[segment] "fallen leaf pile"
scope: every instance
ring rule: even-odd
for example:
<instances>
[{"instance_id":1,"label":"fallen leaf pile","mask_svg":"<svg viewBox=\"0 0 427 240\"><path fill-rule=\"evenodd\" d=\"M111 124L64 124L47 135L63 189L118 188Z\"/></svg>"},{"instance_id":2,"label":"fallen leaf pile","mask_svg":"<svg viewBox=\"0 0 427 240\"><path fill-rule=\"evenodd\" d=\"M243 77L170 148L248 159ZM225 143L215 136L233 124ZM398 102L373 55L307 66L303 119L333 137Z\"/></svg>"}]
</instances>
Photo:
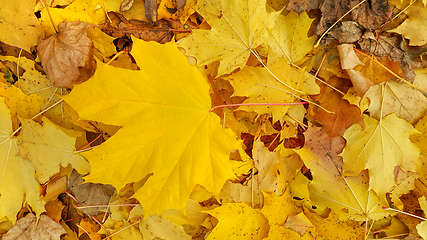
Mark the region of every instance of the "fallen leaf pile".
<instances>
[{"instance_id":1,"label":"fallen leaf pile","mask_svg":"<svg viewBox=\"0 0 427 240\"><path fill-rule=\"evenodd\" d=\"M0 10L0 204L0 239L343 239L427 239L425 211L427 207L427 115L426 30L427 2L419 0L339 1L204 0L152 1L19 0L5 3Z\"/></svg>"}]
</instances>

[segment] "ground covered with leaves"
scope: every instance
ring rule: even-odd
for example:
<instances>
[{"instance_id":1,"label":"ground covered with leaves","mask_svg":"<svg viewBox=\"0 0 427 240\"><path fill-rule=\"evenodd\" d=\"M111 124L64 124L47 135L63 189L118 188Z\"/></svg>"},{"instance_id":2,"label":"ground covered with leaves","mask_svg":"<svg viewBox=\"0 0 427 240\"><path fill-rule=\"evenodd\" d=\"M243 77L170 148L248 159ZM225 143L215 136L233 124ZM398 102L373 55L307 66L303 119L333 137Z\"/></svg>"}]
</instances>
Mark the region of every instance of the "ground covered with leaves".
<instances>
[{"instance_id":1,"label":"ground covered with leaves","mask_svg":"<svg viewBox=\"0 0 427 240\"><path fill-rule=\"evenodd\" d=\"M427 226L424 212L427 208L427 63L423 58L427 51L427 0L344 0L240 0L163 0L159 1L105 0L18 0L5 2L0 9L0 231L1 239L323 239L427 239Z\"/></svg>"}]
</instances>

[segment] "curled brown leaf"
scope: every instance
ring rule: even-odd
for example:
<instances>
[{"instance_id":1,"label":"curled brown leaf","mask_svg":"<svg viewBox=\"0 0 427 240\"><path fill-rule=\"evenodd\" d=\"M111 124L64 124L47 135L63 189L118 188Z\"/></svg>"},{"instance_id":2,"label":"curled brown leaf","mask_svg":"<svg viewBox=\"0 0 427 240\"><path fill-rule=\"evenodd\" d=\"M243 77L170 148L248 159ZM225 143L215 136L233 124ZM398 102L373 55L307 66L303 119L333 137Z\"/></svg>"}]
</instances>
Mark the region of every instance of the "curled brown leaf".
<instances>
[{"instance_id":1,"label":"curled brown leaf","mask_svg":"<svg viewBox=\"0 0 427 240\"><path fill-rule=\"evenodd\" d=\"M71 87L75 84L80 83L86 80L91 76L90 72L94 70L90 67L92 57L91 52L93 45L92 41L88 38L86 30L92 27L92 24L85 22L63 22L58 25L59 31L58 33L42 41L37 48L42 65L49 79L55 87Z\"/></svg>"}]
</instances>

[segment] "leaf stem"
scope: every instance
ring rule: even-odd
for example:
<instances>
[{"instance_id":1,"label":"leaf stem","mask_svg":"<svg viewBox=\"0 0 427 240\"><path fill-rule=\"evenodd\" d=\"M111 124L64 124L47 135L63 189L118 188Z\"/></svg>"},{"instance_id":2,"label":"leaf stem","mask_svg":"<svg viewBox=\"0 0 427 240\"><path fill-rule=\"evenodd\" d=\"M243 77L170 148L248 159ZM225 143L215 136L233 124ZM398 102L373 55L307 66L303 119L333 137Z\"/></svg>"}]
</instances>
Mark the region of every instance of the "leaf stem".
<instances>
[{"instance_id":1,"label":"leaf stem","mask_svg":"<svg viewBox=\"0 0 427 240\"><path fill-rule=\"evenodd\" d=\"M221 108L231 107L242 106L280 106L295 105L308 104L308 102L299 102L295 103L250 103L232 104L222 105L216 106L210 109L209 112L211 112L216 109Z\"/></svg>"}]
</instances>

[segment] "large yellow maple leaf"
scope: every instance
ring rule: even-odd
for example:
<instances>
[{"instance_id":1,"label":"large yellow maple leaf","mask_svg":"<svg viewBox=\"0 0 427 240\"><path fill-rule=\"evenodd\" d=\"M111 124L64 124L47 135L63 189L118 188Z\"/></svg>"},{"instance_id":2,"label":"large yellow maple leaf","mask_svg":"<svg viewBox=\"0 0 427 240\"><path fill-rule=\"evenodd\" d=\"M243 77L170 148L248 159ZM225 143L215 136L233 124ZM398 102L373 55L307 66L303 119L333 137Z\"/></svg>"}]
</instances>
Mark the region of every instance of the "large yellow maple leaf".
<instances>
[{"instance_id":1,"label":"large yellow maple leaf","mask_svg":"<svg viewBox=\"0 0 427 240\"><path fill-rule=\"evenodd\" d=\"M246 0L242 1L226 0L201 0L197 2L195 9L209 23L212 28L211 30L201 30L195 29L191 35L180 42L178 45L186 50L186 55L194 56L198 61L197 66L208 64L215 61L220 61L218 72L219 76L230 73L237 68L243 68L253 50L269 39L271 35L269 31L275 24L280 12L268 13L266 9L266 0Z\"/></svg>"},{"instance_id":2,"label":"large yellow maple leaf","mask_svg":"<svg viewBox=\"0 0 427 240\"><path fill-rule=\"evenodd\" d=\"M381 199L385 199L385 194L390 191L395 185L395 177L393 173L395 166L399 166L402 170L406 171L417 172L420 167L419 159L420 149L413 143L409 139L410 135L418 133L418 131L409 123L404 120L397 117L396 114L391 114L386 117L378 121L372 117L364 116L365 130L356 124L347 129L343 137L346 139L347 143L341 155L344 162L343 169L346 176L356 176L364 169L369 169L369 188L374 190Z\"/></svg>"},{"instance_id":3,"label":"large yellow maple leaf","mask_svg":"<svg viewBox=\"0 0 427 240\"><path fill-rule=\"evenodd\" d=\"M90 162L92 170L86 180L94 182L110 184L119 189L129 182L135 182L152 173L146 184L137 191L134 197L140 201L146 214L158 213L166 209L183 209L194 187L199 184L218 195L225 181L234 176L229 161L229 153L239 145L231 130L221 128L219 116L209 112L210 108L209 85L197 68L189 65L186 59L173 43L161 44L134 39L132 54L142 70L136 71L112 67L98 62L98 68L92 79L75 87L71 93L63 98L79 113L81 118L123 127L115 135L100 146L83 154Z\"/></svg>"},{"instance_id":4,"label":"large yellow maple leaf","mask_svg":"<svg viewBox=\"0 0 427 240\"><path fill-rule=\"evenodd\" d=\"M6 217L13 222L16 221L16 214L21 208L24 201L28 202L28 203L38 215L44 211L44 210L39 199L39 194L37 190L38 184L33 175L35 170L31 162L27 160L18 157L17 142L13 136L14 132L12 126L12 122L10 113L2 97L0 97L0 218Z\"/></svg>"}]
</instances>

